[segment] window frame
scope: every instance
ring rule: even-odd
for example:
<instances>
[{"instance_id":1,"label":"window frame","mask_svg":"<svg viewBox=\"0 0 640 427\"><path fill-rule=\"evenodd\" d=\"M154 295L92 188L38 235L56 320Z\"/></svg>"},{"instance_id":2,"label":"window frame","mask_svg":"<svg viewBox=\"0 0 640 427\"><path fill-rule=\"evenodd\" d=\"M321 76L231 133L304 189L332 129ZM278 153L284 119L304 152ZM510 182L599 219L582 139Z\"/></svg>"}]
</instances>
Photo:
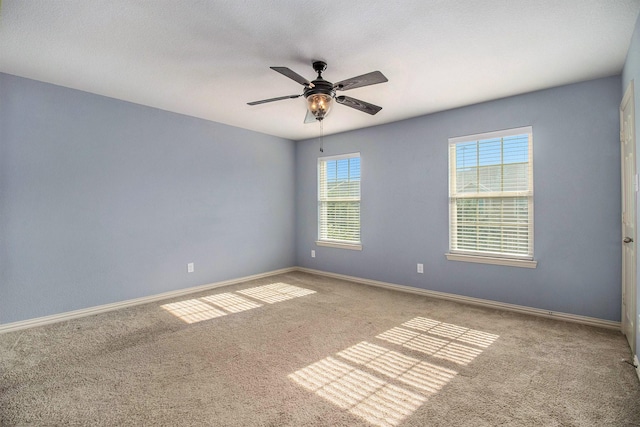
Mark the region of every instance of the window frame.
<instances>
[{"instance_id":1,"label":"window frame","mask_svg":"<svg viewBox=\"0 0 640 427\"><path fill-rule=\"evenodd\" d=\"M445 254L448 260L531 268L536 268L538 263L534 259L534 213L533 170L534 166L533 159L533 130L531 126L517 128L449 138L448 143L449 169L448 181L449 189L449 252ZM488 194L482 197L482 192L477 192L477 197L467 195L463 196L456 192L456 173L457 167L455 155L455 148L458 144L476 142L519 135L528 134L528 189L524 191L506 191L502 190L491 193L491 197L500 198L527 198L528 218L527 222L528 252L525 256L502 252L491 252L458 248L457 229L457 200L464 199L486 199ZM509 163L502 162L498 165L504 165Z\"/></svg>"},{"instance_id":2,"label":"window frame","mask_svg":"<svg viewBox=\"0 0 640 427\"><path fill-rule=\"evenodd\" d=\"M336 155L318 157L317 166L317 236L316 245L337 248L355 250L362 250L362 239L361 232L362 228L359 220L359 233L360 240L342 240L322 238L322 229L323 225L322 210L323 203L329 202L332 200L322 200L321 196L322 192L321 185L322 187L321 166L323 162L352 159L357 157L360 162L360 177L359 184L358 199L349 201L357 202L359 207L358 213L360 221L361 215L361 199L362 165L360 152L355 152Z\"/></svg>"}]
</instances>

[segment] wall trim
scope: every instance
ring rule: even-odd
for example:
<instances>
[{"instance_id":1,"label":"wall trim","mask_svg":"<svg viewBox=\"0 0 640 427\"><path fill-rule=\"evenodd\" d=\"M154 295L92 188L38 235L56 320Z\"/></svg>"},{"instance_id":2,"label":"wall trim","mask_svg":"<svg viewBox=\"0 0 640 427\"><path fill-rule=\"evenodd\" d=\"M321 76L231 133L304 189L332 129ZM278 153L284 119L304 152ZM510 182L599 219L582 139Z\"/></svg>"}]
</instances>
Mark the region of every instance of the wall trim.
<instances>
[{"instance_id":1,"label":"wall trim","mask_svg":"<svg viewBox=\"0 0 640 427\"><path fill-rule=\"evenodd\" d=\"M445 255L448 261L459 261L477 263L498 265L505 266L529 268L537 268L537 261L533 260L506 258L493 257L477 256L453 253L446 253Z\"/></svg>"},{"instance_id":2,"label":"wall trim","mask_svg":"<svg viewBox=\"0 0 640 427\"><path fill-rule=\"evenodd\" d=\"M291 267L258 274L187 288L128 300L71 311L57 314L4 324L0 324L0 334L30 328L51 324L106 312L177 297L208 290L231 285L243 282L296 271L296 267Z\"/></svg>"},{"instance_id":3,"label":"wall trim","mask_svg":"<svg viewBox=\"0 0 640 427\"><path fill-rule=\"evenodd\" d=\"M367 285L389 289L457 302L467 304L515 312L548 318L604 328L616 330L621 330L621 323L613 321L591 317L552 311L506 303L483 299L418 288L410 286L390 283L345 275L306 268L298 267L297 271L324 276Z\"/></svg>"},{"instance_id":4,"label":"wall trim","mask_svg":"<svg viewBox=\"0 0 640 427\"><path fill-rule=\"evenodd\" d=\"M639 380L640 380L640 363L637 355L634 355L634 364L635 370Z\"/></svg>"},{"instance_id":5,"label":"wall trim","mask_svg":"<svg viewBox=\"0 0 640 427\"><path fill-rule=\"evenodd\" d=\"M292 272L296 271L344 280L355 283L378 287L435 298L473 305L515 312L609 329L621 330L621 323L602 319L523 306L430 290L351 276L301 267L290 267L258 274L172 291L154 295L57 314L15 322L0 325L0 334L35 327L56 323L124 308L177 297L249 281ZM635 369L640 380L640 368ZM638 365L637 355L634 363Z\"/></svg>"}]
</instances>

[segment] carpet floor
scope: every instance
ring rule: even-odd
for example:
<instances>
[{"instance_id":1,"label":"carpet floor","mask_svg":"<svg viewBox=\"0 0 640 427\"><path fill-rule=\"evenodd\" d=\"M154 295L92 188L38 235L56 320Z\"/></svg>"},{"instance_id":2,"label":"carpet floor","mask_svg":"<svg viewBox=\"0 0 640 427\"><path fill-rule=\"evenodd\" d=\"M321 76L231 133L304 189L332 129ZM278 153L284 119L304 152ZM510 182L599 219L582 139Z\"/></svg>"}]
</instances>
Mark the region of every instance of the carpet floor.
<instances>
[{"instance_id":1,"label":"carpet floor","mask_svg":"<svg viewBox=\"0 0 640 427\"><path fill-rule=\"evenodd\" d=\"M0 335L0 426L27 425L290 426L640 426L640 383L632 366L625 362L631 355L624 337L619 332L457 303L361 285L300 272L292 272L178 298Z\"/></svg>"}]
</instances>

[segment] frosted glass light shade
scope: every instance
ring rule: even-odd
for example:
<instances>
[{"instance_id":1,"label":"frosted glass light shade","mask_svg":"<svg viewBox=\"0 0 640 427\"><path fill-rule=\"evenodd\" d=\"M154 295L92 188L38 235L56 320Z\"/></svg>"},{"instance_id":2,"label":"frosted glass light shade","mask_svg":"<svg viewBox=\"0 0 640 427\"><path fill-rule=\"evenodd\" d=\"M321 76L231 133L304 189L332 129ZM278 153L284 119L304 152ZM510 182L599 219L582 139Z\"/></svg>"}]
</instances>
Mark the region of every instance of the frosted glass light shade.
<instances>
[{"instance_id":1,"label":"frosted glass light shade","mask_svg":"<svg viewBox=\"0 0 640 427\"><path fill-rule=\"evenodd\" d=\"M314 94L307 97L308 110L318 119L322 119L329 113L332 103L332 96L325 94Z\"/></svg>"}]
</instances>

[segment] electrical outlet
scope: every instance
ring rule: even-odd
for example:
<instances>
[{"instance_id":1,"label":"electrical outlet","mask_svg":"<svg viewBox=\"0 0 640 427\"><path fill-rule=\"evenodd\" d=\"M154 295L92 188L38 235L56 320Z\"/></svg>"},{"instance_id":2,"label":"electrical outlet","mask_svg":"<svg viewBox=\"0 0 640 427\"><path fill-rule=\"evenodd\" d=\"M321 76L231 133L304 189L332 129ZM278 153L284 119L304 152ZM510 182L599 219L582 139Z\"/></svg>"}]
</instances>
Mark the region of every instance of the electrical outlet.
<instances>
[{"instance_id":1,"label":"electrical outlet","mask_svg":"<svg viewBox=\"0 0 640 427\"><path fill-rule=\"evenodd\" d=\"M417 273L423 274L424 272L423 265L422 263L418 263L417 266Z\"/></svg>"},{"instance_id":2,"label":"electrical outlet","mask_svg":"<svg viewBox=\"0 0 640 427\"><path fill-rule=\"evenodd\" d=\"M193 273L194 271L194 263L188 263L187 266L187 272L189 273Z\"/></svg>"},{"instance_id":3,"label":"electrical outlet","mask_svg":"<svg viewBox=\"0 0 640 427\"><path fill-rule=\"evenodd\" d=\"M311 257L313 258L317 257L316 256L315 250L311 250Z\"/></svg>"}]
</instances>

